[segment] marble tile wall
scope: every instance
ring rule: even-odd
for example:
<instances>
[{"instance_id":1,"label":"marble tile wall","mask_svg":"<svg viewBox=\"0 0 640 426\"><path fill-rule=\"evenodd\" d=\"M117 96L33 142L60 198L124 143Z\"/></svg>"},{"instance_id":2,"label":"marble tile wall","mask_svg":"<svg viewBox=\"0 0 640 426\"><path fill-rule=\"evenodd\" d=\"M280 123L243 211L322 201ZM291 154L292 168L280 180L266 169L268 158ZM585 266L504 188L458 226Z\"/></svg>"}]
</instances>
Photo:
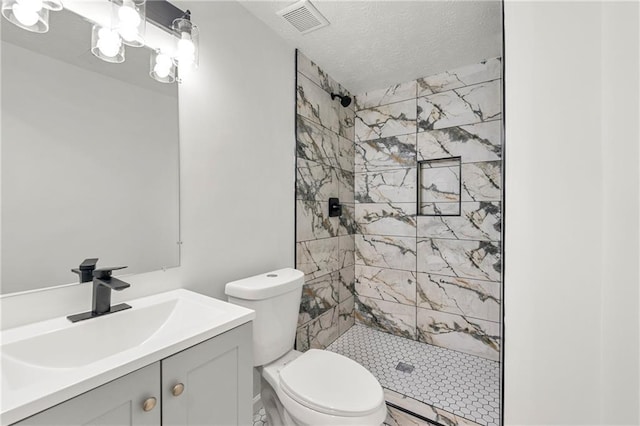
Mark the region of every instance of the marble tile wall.
<instances>
[{"instance_id":1,"label":"marble tile wall","mask_svg":"<svg viewBox=\"0 0 640 426\"><path fill-rule=\"evenodd\" d=\"M357 322L398 335L494 360L500 360L501 277L502 147L501 58L494 59L356 96L354 131L354 211L350 220L355 232L355 317ZM446 192L443 188L431 188L434 208L442 211L452 207L460 216L418 216L417 195L419 188L418 161L439 159L460 156L460 167L422 171L434 182L445 174L454 175L459 194L454 199L438 198ZM308 273L315 277L324 264L334 262L327 249L319 249L317 263L311 264ZM317 218L311 230L316 235L340 235L339 226L320 225ZM317 192L331 191L332 180L316 181ZM334 140L326 140L319 149L326 158L324 146L340 144ZM340 134L340 127L333 120L330 125ZM320 172L308 171L318 177ZM310 113L315 109L305 106Z\"/></svg>"},{"instance_id":2,"label":"marble tile wall","mask_svg":"<svg viewBox=\"0 0 640 426\"><path fill-rule=\"evenodd\" d=\"M357 228L354 191L355 115L353 104L347 108L342 107L339 102L331 99L330 93L350 94L311 60L298 51L296 59L297 64L296 143L297 164L296 183L296 268L305 272L305 277L297 329L296 348L303 351L312 348L325 348L354 324L355 293L355 235ZM343 214L339 217L328 217L328 201L329 197L338 197L343 207Z\"/></svg>"}]
</instances>

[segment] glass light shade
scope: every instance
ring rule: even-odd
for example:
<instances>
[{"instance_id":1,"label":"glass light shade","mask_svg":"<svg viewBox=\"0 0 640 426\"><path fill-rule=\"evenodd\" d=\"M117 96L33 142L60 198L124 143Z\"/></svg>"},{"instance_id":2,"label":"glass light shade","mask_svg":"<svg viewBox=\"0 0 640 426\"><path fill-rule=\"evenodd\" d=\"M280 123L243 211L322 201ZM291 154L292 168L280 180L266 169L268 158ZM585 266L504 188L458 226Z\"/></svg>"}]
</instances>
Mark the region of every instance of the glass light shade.
<instances>
[{"instance_id":1,"label":"glass light shade","mask_svg":"<svg viewBox=\"0 0 640 426\"><path fill-rule=\"evenodd\" d=\"M173 21L172 27L177 37L177 41L174 58L174 61L177 66L184 69L195 69L198 67L199 57L199 31L197 26L193 24L188 18L178 18Z\"/></svg>"},{"instance_id":2,"label":"glass light shade","mask_svg":"<svg viewBox=\"0 0 640 426\"><path fill-rule=\"evenodd\" d=\"M124 44L118 32L114 29L94 25L92 29L91 51L93 55L107 62L114 63L120 63L125 61L125 55Z\"/></svg>"},{"instance_id":3,"label":"glass light shade","mask_svg":"<svg viewBox=\"0 0 640 426\"><path fill-rule=\"evenodd\" d=\"M152 52L150 59L150 76L157 81L163 83L174 83L176 80L176 67L170 56L158 50Z\"/></svg>"},{"instance_id":4,"label":"glass light shade","mask_svg":"<svg viewBox=\"0 0 640 426\"><path fill-rule=\"evenodd\" d=\"M63 9L63 5L62 1L58 0L43 0L42 2L44 7L52 11L59 11Z\"/></svg>"},{"instance_id":5,"label":"glass light shade","mask_svg":"<svg viewBox=\"0 0 640 426\"><path fill-rule=\"evenodd\" d=\"M146 0L112 0L112 25L119 32L124 44L134 47L140 47L145 45L144 37L146 26Z\"/></svg>"},{"instance_id":6,"label":"glass light shade","mask_svg":"<svg viewBox=\"0 0 640 426\"><path fill-rule=\"evenodd\" d=\"M2 14L6 19L19 27L32 32L41 33L46 33L49 29L49 9L44 4L42 0L2 0Z\"/></svg>"}]
</instances>

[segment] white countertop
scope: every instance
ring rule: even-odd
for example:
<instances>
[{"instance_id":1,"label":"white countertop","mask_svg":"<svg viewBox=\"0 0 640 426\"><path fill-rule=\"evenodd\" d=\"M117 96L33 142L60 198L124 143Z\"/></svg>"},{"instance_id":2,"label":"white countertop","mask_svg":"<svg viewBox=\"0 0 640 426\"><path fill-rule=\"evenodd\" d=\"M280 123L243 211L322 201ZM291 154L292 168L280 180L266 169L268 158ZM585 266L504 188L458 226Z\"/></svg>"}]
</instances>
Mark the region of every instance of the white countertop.
<instances>
[{"instance_id":1,"label":"white countertop","mask_svg":"<svg viewBox=\"0 0 640 426\"><path fill-rule=\"evenodd\" d=\"M0 398L0 421L3 426L14 423L78 395L255 319L254 311L183 289L127 301L131 309L75 323L61 317L2 331L0 335L2 390Z\"/></svg>"}]
</instances>

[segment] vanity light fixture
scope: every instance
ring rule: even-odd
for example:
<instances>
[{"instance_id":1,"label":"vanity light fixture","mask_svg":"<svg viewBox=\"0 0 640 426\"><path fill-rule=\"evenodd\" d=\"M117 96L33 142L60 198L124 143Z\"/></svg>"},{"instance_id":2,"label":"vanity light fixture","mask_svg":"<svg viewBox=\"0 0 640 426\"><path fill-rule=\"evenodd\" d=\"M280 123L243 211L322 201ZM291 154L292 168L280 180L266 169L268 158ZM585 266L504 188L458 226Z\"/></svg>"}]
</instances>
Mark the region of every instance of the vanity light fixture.
<instances>
[{"instance_id":1,"label":"vanity light fixture","mask_svg":"<svg viewBox=\"0 0 640 426\"><path fill-rule=\"evenodd\" d=\"M91 52L98 58L111 63L122 63L125 59L125 53L124 44L135 47L144 46L144 33L146 22L145 14L146 6L146 0L111 0L111 28L98 26L97 24L93 26Z\"/></svg>"},{"instance_id":2,"label":"vanity light fixture","mask_svg":"<svg viewBox=\"0 0 640 426\"><path fill-rule=\"evenodd\" d=\"M91 53L100 59L112 63L120 63L125 61L125 45L136 47L145 46L145 33L147 20L168 31L175 41L173 47L152 50L149 75L156 80L163 83L172 83L176 81L179 70L197 69L199 60L199 28L191 22L191 14L189 10L184 12L165 0L148 1L144 0L108 0L111 4L110 24L104 25L96 24L92 26L91 45ZM22 28L33 32L44 33L49 30L49 11L57 11L63 8L62 0L2 0L2 15L9 21ZM105 22L100 19L90 18L91 20Z\"/></svg>"},{"instance_id":3,"label":"vanity light fixture","mask_svg":"<svg viewBox=\"0 0 640 426\"><path fill-rule=\"evenodd\" d=\"M198 66L199 46L199 28L191 22L191 12L187 10L182 17L175 19L172 24L172 28L175 34L178 39L176 49L176 53L173 59L176 65L184 69L190 68L195 70Z\"/></svg>"},{"instance_id":4,"label":"vanity light fixture","mask_svg":"<svg viewBox=\"0 0 640 426\"><path fill-rule=\"evenodd\" d=\"M145 45L144 35L146 24L146 0L112 0L112 22L126 45L134 47L140 47Z\"/></svg>"},{"instance_id":5,"label":"vanity light fixture","mask_svg":"<svg viewBox=\"0 0 640 426\"><path fill-rule=\"evenodd\" d=\"M62 3L58 0L2 0L2 15L8 20L19 27L32 32L41 33L46 33L49 28L49 10L58 11L62 9Z\"/></svg>"},{"instance_id":6,"label":"vanity light fixture","mask_svg":"<svg viewBox=\"0 0 640 426\"><path fill-rule=\"evenodd\" d=\"M176 81L176 67L171 57L160 50L156 50L151 54L150 63L150 76L158 82L167 83L172 83Z\"/></svg>"},{"instance_id":7,"label":"vanity light fixture","mask_svg":"<svg viewBox=\"0 0 640 426\"><path fill-rule=\"evenodd\" d=\"M125 53L123 40L117 30L101 26L96 24L92 28L91 51L93 55L107 62L114 63L122 63L125 59Z\"/></svg>"}]
</instances>

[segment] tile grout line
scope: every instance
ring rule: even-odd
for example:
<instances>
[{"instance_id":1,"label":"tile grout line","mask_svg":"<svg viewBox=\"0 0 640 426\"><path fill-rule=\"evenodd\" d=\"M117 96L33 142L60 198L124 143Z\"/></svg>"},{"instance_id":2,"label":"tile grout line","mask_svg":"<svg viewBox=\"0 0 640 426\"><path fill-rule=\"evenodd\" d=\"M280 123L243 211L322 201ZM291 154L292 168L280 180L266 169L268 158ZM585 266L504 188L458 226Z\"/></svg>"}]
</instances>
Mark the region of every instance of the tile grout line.
<instances>
[{"instance_id":1,"label":"tile grout line","mask_svg":"<svg viewBox=\"0 0 640 426\"><path fill-rule=\"evenodd\" d=\"M416 211L415 244L415 271L411 271L415 274L416 279L415 310L415 338L417 342L420 337L418 322L418 304L419 306L418 298L419 294L418 289L418 265L419 261L418 242L418 220L417 218L421 211L420 202L420 194L421 180L418 165L418 128L417 124L418 120L418 85L416 79L416 96L415 100L416 120L416 128L415 132L416 138L415 163L417 171L416 182Z\"/></svg>"},{"instance_id":2,"label":"tile grout line","mask_svg":"<svg viewBox=\"0 0 640 426\"><path fill-rule=\"evenodd\" d=\"M416 93L415 98L418 99L429 97L435 95L453 91L462 89L482 84L491 83L497 80L501 80L502 76L480 81L449 89L442 90L435 92L427 94L422 94L418 93L418 86L416 83ZM408 101L414 98L410 96L405 99L396 99L390 102L382 104L374 105L364 108L358 109L357 111L354 107L354 111L357 115L358 112L365 111L378 108L385 106ZM404 84L419 80L424 79L435 76L436 75L429 75L431 76L422 77L415 80L411 80L400 84ZM387 88L376 89L379 90L383 90ZM352 96L355 98L357 95Z\"/></svg>"}]
</instances>

